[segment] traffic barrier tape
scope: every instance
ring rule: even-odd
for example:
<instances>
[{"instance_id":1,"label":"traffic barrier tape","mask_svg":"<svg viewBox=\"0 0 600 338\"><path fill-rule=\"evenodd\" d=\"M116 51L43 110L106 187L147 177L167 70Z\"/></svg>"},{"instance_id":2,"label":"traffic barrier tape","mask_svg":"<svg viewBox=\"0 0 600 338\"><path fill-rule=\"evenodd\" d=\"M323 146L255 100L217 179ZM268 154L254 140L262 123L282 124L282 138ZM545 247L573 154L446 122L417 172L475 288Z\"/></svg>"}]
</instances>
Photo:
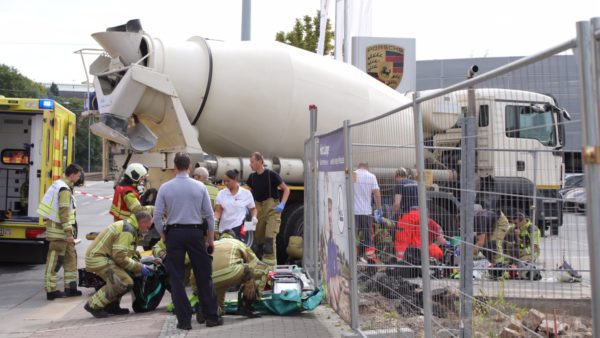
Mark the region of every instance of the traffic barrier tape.
<instances>
[{"instance_id":1,"label":"traffic barrier tape","mask_svg":"<svg viewBox=\"0 0 600 338\"><path fill-rule=\"evenodd\" d=\"M85 192L79 191L75 191L75 194L83 195L86 196L101 200L112 200L113 198L113 196L102 196Z\"/></svg>"}]
</instances>

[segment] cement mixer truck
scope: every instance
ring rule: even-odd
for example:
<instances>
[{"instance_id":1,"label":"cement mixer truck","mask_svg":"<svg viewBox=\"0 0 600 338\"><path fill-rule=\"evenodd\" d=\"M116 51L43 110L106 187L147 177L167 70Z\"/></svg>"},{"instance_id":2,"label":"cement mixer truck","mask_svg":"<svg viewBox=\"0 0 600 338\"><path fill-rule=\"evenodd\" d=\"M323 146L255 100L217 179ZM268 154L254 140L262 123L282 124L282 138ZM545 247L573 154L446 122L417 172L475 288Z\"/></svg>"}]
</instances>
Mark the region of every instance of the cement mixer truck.
<instances>
[{"instance_id":1,"label":"cement mixer truck","mask_svg":"<svg viewBox=\"0 0 600 338\"><path fill-rule=\"evenodd\" d=\"M301 231L303 219L303 145L309 133L309 104L318 105L317 134L339 128L343 120L360 121L382 114L409 102L408 98L352 66L280 43L226 42L193 37L185 41L171 43L149 35L142 28L138 19L91 35L106 50L90 66L90 72L94 77L95 99L90 109L98 112L98 121L92 125L92 132L108 141L107 150L117 150L110 167L115 169L130 161L140 161L150 168L150 186L156 187L172 177L173 157L176 151L187 151L198 164L206 166L215 177L221 177L229 169L239 169L243 181L250 175L248 155L259 150L267 159L267 165L278 172L288 184L295 186L283 214L279 243L285 246L286 238ZM437 114L435 104L423 116L431 137L453 127L461 112L461 106L457 103L449 119L447 110ZM414 168L414 151L404 149L389 158L389 165ZM558 190L562 178L560 157L550 156L548 164L555 173L546 184ZM399 123L408 137L414 135L412 112L399 115ZM457 197L439 191L432 195L431 202L447 205ZM555 105L551 98L539 95L535 101ZM453 133L445 133L439 142L452 143ZM456 212L456 207L446 207L443 212ZM502 107L490 106L490 115ZM541 146L550 149L561 144L558 140L554 145ZM558 134L558 126L552 122L552 130ZM432 157L453 155L431 153ZM521 176L506 172L502 176ZM449 219L447 227L456 227ZM558 121L551 111L551 121ZM495 175L492 168L485 175Z\"/></svg>"}]
</instances>

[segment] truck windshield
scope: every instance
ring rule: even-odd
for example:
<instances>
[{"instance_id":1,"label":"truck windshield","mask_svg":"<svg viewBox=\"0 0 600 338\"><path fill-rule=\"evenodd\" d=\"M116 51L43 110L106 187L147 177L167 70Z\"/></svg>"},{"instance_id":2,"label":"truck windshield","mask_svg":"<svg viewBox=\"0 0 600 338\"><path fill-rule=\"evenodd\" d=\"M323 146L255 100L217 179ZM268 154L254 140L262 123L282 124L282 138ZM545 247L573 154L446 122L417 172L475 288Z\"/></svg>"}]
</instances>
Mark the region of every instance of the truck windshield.
<instances>
[{"instance_id":1,"label":"truck windshield","mask_svg":"<svg viewBox=\"0 0 600 338\"><path fill-rule=\"evenodd\" d=\"M524 138L537 140L547 146L557 146L557 137L552 112L543 110L536 106L506 105L505 116L506 135L510 138Z\"/></svg>"}]
</instances>

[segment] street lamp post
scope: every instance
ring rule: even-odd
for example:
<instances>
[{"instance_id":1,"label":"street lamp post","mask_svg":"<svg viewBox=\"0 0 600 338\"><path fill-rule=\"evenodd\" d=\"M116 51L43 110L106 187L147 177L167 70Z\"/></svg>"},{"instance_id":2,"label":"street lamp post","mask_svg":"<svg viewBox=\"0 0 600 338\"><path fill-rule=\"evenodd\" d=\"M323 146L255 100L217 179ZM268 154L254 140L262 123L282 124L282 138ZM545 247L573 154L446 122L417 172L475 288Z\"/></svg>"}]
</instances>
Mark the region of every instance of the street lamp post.
<instances>
[{"instance_id":1,"label":"street lamp post","mask_svg":"<svg viewBox=\"0 0 600 338\"><path fill-rule=\"evenodd\" d=\"M87 172L89 173L91 170L91 163L90 165L91 159L91 133L90 135L91 116L88 116L88 161Z\"/></svg>"}]
</instances>

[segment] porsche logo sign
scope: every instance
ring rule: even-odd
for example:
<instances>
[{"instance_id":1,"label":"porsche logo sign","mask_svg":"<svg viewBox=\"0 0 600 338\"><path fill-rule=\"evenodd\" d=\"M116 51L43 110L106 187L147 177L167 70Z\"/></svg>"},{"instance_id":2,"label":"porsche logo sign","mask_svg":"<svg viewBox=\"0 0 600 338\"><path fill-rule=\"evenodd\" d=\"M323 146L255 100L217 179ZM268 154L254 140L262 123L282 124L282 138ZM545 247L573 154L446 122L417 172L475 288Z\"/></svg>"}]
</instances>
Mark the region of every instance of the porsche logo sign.
<instances>
[{"instance_id":1,"label":"porsche logo sign","mask_svg":"<svg viewBox=\"0 0 600 338\"><path fill-rule=\"evenodd\" d=\"M399 85L403 77L404 55L404 49L395 45L385 44L379 44L377 45L373 45L366 48L366 69L367 73L395 90Z\"/></svg>"}]
</instances>

